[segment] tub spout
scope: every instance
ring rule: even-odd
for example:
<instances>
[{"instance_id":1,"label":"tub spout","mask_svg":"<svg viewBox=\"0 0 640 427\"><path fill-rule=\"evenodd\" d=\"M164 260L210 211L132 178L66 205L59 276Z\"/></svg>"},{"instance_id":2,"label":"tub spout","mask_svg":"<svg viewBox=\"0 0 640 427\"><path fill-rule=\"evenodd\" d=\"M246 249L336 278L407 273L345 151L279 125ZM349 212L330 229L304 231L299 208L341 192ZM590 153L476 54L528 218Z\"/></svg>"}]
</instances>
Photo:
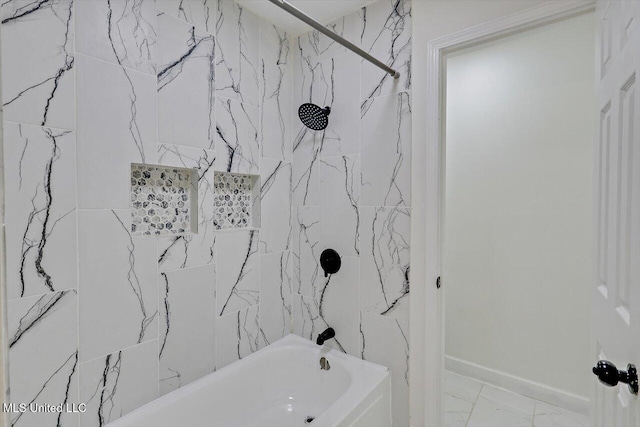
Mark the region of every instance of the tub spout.
<instances>
[{"instance_id":1,"label":"tub spout","mask_svg":"<svg viewBox=\"0 0 640 427\"><path fill-rule=\"evenodd\" d=\"M333 328L330 327L318 335L317 341L316 341L318 345L323 345L325 341L326 341L335 337L335 332Z\"/></svg>"}]
</instances>

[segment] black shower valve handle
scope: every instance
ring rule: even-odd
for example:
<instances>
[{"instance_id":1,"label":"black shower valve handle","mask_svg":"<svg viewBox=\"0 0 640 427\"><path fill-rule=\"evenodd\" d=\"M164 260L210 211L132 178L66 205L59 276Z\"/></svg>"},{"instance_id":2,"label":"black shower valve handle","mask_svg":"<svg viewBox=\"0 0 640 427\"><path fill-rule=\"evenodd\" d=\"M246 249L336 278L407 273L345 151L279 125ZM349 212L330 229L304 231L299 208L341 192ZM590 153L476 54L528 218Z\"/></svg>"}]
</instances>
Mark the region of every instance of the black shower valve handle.
<instances>
[{"instance_id":1,"label":"black shower valve handle","mask_svg":"<svg viewBox=\"0 0 640 427\"><path fill-rule=\"evenodd\" d=\"M335 250L331 249L326 249L321 253L320 260L320 264L324 272L324 276L328 277L329 274L333 274L337 273L340 269L341 265L341 259L339 254Z\"/></svg>"}]
</instances>

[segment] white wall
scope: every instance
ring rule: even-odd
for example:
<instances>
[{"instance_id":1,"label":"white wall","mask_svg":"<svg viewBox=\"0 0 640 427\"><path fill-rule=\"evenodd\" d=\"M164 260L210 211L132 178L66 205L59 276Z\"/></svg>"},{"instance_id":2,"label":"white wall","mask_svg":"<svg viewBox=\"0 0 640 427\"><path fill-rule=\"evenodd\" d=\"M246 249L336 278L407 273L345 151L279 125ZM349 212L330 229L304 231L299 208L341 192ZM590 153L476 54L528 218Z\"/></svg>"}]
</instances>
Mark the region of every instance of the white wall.
<instances>
[{"instance_id":1,"label":"white wall","mask_svg":"<svg viewBox=\"0 0 640 427\"><path fill-rule=\"evenodd\" d=\"M447 60L447 110L446 209L444 275L446 287L445 331L446 355L585 397L589 379L589 293L591 254L591 175L594 99L594 15L589 14L453 54Z\"/></svg>"}]
</instances>

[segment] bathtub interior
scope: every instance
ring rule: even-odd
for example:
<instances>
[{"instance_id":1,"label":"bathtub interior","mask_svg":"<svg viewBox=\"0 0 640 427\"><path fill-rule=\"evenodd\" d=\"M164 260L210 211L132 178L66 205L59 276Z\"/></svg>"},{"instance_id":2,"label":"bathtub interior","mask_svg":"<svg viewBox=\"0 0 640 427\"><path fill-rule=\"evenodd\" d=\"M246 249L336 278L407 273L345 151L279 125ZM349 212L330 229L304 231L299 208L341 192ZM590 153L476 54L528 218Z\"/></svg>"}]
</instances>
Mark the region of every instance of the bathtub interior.
<instances>
[{"instance_id":1,"label":"bathtub interior","mask_svg":"<svg viewBox=\"0 0 640 427\"><path fill-rule=\"evenodd\" d=\"M335 425L336 421L343 418L381 382L389 375L386 369L314 344L299 337L290 335L272 345L191 384L160 398L114 422L111 426L159 427L180 425L189 426L258 427L289 427L313 425ZM331 370L321 370L319 360L324 355L330 362ZM337 412L330 414L329 408L339 408ZM310 418L315 419L314 424L305 423Z\"/></svg>"}]
</instances>

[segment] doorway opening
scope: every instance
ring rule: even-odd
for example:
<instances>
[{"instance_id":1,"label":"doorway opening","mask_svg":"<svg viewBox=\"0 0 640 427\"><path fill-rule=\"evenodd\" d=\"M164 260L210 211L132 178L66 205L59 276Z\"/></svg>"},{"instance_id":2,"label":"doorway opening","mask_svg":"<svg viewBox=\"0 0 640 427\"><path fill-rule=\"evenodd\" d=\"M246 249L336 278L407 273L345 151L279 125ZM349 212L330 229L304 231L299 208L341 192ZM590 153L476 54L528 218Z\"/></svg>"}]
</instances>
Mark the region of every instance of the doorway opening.
<instances>
[{"instance_id":1,"label":"doorway opening","mask_svg":"<svg viewBox=\"0 0 640 427\"><path fill-rule=\"evenodd\" d=\"M591 378L590 326L592 269L593 143L595 133L594 52L595 17L591 12L449 53L444 59L446 66L446 147L444 155L443 274L445 350L445 370L442 386L445 425L457 426L492 425L504 426L535 425L586 426Z\"/></svg>"}]
</instances>

